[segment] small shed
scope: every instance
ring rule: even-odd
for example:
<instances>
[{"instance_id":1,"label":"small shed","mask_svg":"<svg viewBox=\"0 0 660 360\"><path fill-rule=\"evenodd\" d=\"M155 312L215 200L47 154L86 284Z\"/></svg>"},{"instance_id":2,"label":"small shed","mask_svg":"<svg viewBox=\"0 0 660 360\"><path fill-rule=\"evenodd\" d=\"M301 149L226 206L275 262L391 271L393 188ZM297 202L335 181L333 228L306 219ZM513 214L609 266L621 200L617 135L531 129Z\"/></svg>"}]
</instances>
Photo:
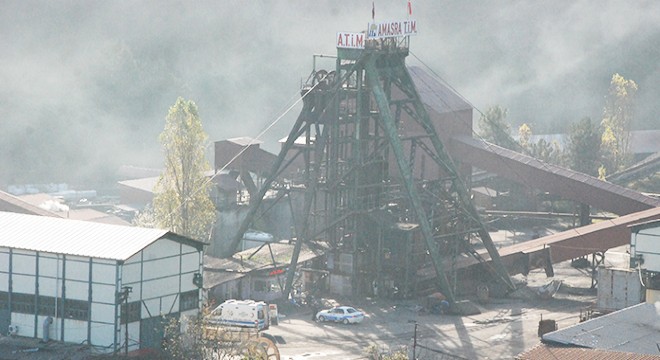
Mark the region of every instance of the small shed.
<instances>
[{"instance_id":1,"label":"small shed","mask_svg":"<svg viewBox=\"0 0 660 360\"><path fill-rule=\"evenodd\" d=\"M290 269L290 263L294 249L294 245L285 240L274 243L267 243L260 247L238 252L227 258L218 258L205 256L204 286L210 301L220 303L228 299L250 299L258 301L273 301L281 299L286 281L287 273ZM320 270L320 262L324 262L327 245L323 243L316 243L312 244L304 244L300 251L296 273L296 281L303 289L310 290L317 287L322 290L323 284L319 281L323 276L324 272Z\"/></svg>"},{"instance_id":2,"label":"small shed","mask_svg":"<svg viewBox=\"0 0 660 360\"><path fill-rule=\"evenodd\" d=\"M597 275L598 283L596 308L602 311L620 310L643 302L643 298L644 289L640 281L640 275L636 269L622 268L599 267Z\"/></svg>"},{"instance_id":3,"label":"small shed","mask_svg":"<svg viewBox=\"0 0 660 360\"><path fill-rule=\"evenodd\" d=\"M198 314L202 299L203 243L165 230L123 226L5 212L0 212L0 333L63 342L88 344L102 353L137 350L147 348L160 348L165 318Z\"/></svg>"}]
</instances>

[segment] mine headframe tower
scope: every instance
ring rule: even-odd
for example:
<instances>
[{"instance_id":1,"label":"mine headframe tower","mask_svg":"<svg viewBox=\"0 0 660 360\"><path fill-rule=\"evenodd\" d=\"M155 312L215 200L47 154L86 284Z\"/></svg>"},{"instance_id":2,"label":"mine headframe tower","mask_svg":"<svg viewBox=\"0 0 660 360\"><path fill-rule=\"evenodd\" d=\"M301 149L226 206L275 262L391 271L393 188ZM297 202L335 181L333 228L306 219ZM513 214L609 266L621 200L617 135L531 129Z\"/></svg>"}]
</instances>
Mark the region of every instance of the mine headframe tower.
<instances>
[{"instance_id":1,"label":"mine headframe tower","mask_svg":"<svg viewBox=\"0 0 660 360\"><path fill-rule=\"evenodd\" d=\"M304 205L297 209L295 246L288 273L284 296L290 295L295 269L303 242L326 241L335 254L350 254L340 261L348 264L338 271L348 277L353 296L368 293L380 285L381 293L393 283L404 290L420 291L419 276L425 271L432 274L431 287L442 292L451 302L455 300L457 285L463 280L457 278L456 264L462 258L476 258L487 270L480 281L499 283L510 290L514 287L489 234L470 199L465 180L470 174L462 175L442 144L416 89L404 60L409 53L408 39L393 39L366 40L364 49L338 49L334 71L314 70L302 90L303 107L269 175L256 195L250 202L250 208L232 244L235 249L243 235L264 211L262 201L267 192L276 188L291 195L293 187L273 186L278 178L289 165L302 157L304 179L300 187ZM487 249L490 259L488 263L475 251L480 242Z\"/></svg>"}]
</instances>

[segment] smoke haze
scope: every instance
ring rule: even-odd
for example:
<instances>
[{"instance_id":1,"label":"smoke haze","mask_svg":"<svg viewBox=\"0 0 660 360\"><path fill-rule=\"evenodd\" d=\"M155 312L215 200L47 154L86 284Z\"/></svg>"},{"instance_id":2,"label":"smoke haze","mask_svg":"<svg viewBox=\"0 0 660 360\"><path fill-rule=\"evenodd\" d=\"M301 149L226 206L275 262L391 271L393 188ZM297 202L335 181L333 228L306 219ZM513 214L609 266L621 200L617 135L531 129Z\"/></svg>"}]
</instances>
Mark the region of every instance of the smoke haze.
<instances>
[{"instance_id":1,"label":"smoke haze","mask_svg":"<svg viewBox=\"0 0 660 360\"><path fill-rule=\"evenodd\" d=\"M312 54L336 55L334 44L336 31L363 31L371 18L371 1L285 1L29 1L7 0L0 2L0 139L0 184L52 182L93 183L111 180L121 164L149 167L161 167L161 152L158 140L168 110L178 96L195 101L210 141L257 135L298 99L300 86L312 70ZM557 132L586 116L599 121L610 79L617 72L639 84L635 129L660 128L657 115L660 109L660 1L555 1L551 2L489 1L447 1L413 0L413 16L418 22L418 35L412 37L409 64L419 64L416 57L451 84L481 112L495 104L509 109L509 121L515 126L527 121L535 133ZM262 137L266 150L277 151L277 140L286 136L301 108L296 106ZM375 1L376 21L403 19L406 15L406 0ZM319 61L318 67L333 68L333 60Z\"/></svg>"}]
</instances>

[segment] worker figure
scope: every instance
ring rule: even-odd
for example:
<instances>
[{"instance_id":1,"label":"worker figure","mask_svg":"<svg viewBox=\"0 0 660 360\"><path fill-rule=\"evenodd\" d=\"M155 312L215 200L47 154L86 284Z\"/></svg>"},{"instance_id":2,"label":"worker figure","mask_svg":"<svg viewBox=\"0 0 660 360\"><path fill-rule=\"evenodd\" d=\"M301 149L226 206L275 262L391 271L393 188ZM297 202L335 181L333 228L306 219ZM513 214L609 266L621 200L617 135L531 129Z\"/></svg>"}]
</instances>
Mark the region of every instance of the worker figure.
<instances>
[{"instance_id":1,"label":"worker figure","mask_svg":"<svg viewBox=\"0 0 660 360\"><path fill-rule=\"evenodd\" d=\"M310 301L309 303L311 307L311 317L312 321L317 321L316 315L320 310L317 300L310 294L309 299L310 297Z\"/></svg>"},{"instance_id":2,"label":"worker figure","mask_svg":"<svg viewBox=\"0 0 660 360\"><path fill-rule=\"evenodd\" d=\"M446 300L442 300L440 303L440 314L444 314L443 315L448 313L450 305L448 301Z\"/></svg>"},{"instance_id":3,"label":"worker figure","mask_svg":"<svg viewBox=\"0 0 660 360\"><path fill-rule=\"evenodd\" d=\"M312 321L317 321L316 314L320 311L318 305L314 304L312 306L312 310L311 317Z\"/></svg>"}]
</instances>

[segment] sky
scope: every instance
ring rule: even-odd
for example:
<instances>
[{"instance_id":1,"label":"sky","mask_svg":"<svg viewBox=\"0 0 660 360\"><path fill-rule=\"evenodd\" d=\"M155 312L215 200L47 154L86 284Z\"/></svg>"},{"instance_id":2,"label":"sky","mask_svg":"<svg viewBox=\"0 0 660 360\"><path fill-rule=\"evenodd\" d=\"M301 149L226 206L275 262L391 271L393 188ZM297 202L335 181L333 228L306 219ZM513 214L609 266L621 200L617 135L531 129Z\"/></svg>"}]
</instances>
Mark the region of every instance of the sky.
<instances>
[{"instance_id":1,"label":"sky","mask_svg":"<svg viewBox=\"0 0 660 360\"><path fill-rule=\"evenodd\" d=\"M50 1L0 0L0 18L0 185L57 182L80 184L114 180L119 165L159 168L163 160L159 139L169 107L180 97L195 101L210 142L241 136L259 137L267 151L278 151L277 140L286 137L300 110L300 87L312 71L314 54L336 55L335 36L339 31L354 32L365 30L374 6L376 21L406 19L407 0L367 1L331 0L305 1L99 1ZM659 129L660 100L660 1L446 1L422 0L411 2L419 33L412 38L407 64L429 67L476 107L475 116L496 104L507 109L512 128L527 122L537 134L565 131L569 124L587 116L599 122L611 77L616 72L638 84L635 129ZM333 61L320 58L316 67L332 69Z\"/></svg>"}]
</instances>

